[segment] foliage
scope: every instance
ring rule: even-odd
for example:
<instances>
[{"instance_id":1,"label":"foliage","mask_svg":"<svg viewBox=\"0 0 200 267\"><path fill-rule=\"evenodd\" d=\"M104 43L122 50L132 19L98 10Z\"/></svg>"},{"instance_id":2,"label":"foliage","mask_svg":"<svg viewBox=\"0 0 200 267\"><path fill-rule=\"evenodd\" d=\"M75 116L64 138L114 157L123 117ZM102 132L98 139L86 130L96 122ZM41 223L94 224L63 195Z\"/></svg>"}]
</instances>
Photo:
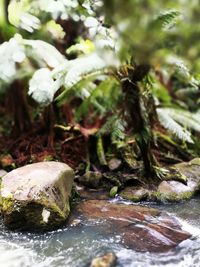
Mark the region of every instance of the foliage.
<instances>
[{"instance_id":1,"label":"foliage","mask_svg":"<svg viewBox=\"0 0 200 267\"><path fill-rule=\"evenodd\" d=\"M62 106L69 105L74 118L68 122L79 123L83 127L97 127L96 138L100 140L102 149L104 145L102 136L109 135L112 143L118 146L121 142L127 145L126 140L127 135L133 135L142 155L146 154L152 165L158 165L151 152L151 146L154 141L154 130L158 123L168 131L172 139L180 139L186 146L192 144L200 131L199 123L200 83L199 73L200 65L198 59L200 52L200 46L198 40L200 29L198 21L199 15L199 0L184 1L180 0L176 1L128 0L122 2L118 0L100 0L92 1L88 0L32 1L26 0L20 1L14 0L9 2L8 17L4 13L0 22L2 43L0 47L0 93L7 94L6 88L11 88L14 82L23 80L25 85L26 99L30 96L42 107L50 107L52 103L58 107L60 112ZM9 34L2 34L5 26ZM5 12L5 1L1 2Z\"/></svg>"}]
</instances>

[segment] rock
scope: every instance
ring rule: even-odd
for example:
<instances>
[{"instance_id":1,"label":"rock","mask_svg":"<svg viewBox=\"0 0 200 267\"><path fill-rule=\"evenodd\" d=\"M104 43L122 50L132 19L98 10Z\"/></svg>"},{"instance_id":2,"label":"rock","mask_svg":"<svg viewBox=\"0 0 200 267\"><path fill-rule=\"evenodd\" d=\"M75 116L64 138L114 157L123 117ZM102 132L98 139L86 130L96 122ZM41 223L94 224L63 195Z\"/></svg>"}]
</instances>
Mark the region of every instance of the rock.
<instances>
[{"instance_id":1,"label":"rock","mask_svg":"<svg viewBox=\"0 0 200 267\"><path fill-rule=\"evenodd\" d=\"M90 266L91 267L115 267L116 265L117 258L115 254L111 252L109 253L108 253L100 257L98 257L92 260L92 262Z\"/></svg>"},{"instance_id":2,"label":"rock","mask_svg":"<svg viewBox=\"0 0 200 267\"><path fill-rule=\"evenodd\" d=\"M70 212L69 198L71 193L74 176L73 170L67 164L56 162L41 162L25 166L14 170L3 176L0 192L0 204L1 210L5 224L11 229L32 230L44 230L53 229L65 222Z\"/></svg>"},{"instance_id":3,"label":"rock","mask_svg":"<svg viewBox=\"0 0 200 267\"><path fill-rule=\"evenodd\" d=\"M111 171L117 170L120 166L121 166L122 162L121 160L116 158L112 158L108 163L108 166Z\"/></svg>"},{"instance_id":4,"label":"rock","mask_svg":"<svg viewBox=\"0 0 200 267\"><path fill-rule=\"evenodd\" d=\"M102 180L102 176L103 177L101 173L99 172L87 171L89 172L87 172L82 176L78 177L78 181L82 184L90 188L98 188Z\"/></svg>"},{"instance_id":5,"label":"rock","mask_svg":"<svg viewBox=\"0 0 200 267\"><path fill-rule=\"evenodd\" d=\"M0 179L5 175L8 173L4 170L1 170L0 168Z\"/></svg>"},{"instance_id":6,"label":"rock","mask_svg":"<svg viewBox=\"0 0 200 267\"><path fill-rule=\"evenodd\" d=\"M189 199L194 195L195 189L195 183L188 182L190 185L191 186L187 185L187 186L179 182L175 181L163 181L159 186L156 195L157 199L163 202L166 201L179 201Z\"/></svg>"},{"instance_id":7,"label":"rock","mask_svg":"<svg viewBox=\"0 0 200 267\"><path fill-rule=\"evenodd\" d=\"M76 189L78 193L82 199L99 199L108 200L110 196L109 195L108 191L102 188L97 189L93 189L82 186L83 187L77 186Z\"/></svg>"},{"instance_id":8,"label":"rock","mask_svg":"<svg viewBox=\"0 0 200 267\"><path fill-rule=\"evenodd\" d=\"M161 201L177 201L189 199L196 193L200 190L200 158L196 158L187 163L180 163L175 165L175 168L183 175L187 177L187 185L184 184L178 181L163 181L161 182L155 195L156 195L157 199Z\"/></svg>"},{"instance_id":9,"label":"rock","mask_svg":"<svg viewBox=\"0 0 200 267\"><path fill-rule=\"evenodd\" d=\"M149 195L149 191L148 190L141 187L126 187L125 189L121 191L119 195L123 198L129 200L136 202L143 201L141 200L145 200L147 199Z\"/></svg>"},{"instance_id":10,"label":"rock","mask_svg":"<svg viewBox=\"0 0 200 267\"><path fill-rule=\"evenodd\" d=\"M160 252L165 252L175 247L184 240L188 239L191 235L183 230L182 229L180 224L176 218L160 211L156 209L138 205L126 205L128 204L110 202L103 200L88 200L81 202L74 208L69 220L69 223L74 221L74 219L81 218L84 226L84 219L87 225L88 220L93 222L98 221L98 232L102 231L103 235L120 236L120 243L126 247L132 249L139 251Z\"/></svg>"}]
</instances>

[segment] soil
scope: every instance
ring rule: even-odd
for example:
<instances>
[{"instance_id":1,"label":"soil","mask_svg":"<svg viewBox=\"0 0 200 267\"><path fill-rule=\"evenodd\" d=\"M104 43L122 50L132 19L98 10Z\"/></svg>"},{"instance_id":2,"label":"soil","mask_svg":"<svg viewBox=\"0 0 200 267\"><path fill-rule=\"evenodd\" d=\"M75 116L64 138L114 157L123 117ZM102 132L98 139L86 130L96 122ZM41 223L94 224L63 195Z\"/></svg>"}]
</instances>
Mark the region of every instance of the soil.
<instances>
[{"instance_id":1,"label":"soil","mask_svg":"<svg viewBox=\"0 0 200 267\"><path fill-rule=\"evenodd\" d=\"M80 163L85 163L86 159L86 141L84 137L79 133L72 131L66 132L60 132L54 131L53 146L49 144L49 135L45 129L43 128L41 124L35 123L30 131L22 134L17 138L12 135L0 135L0 163L2 168L8 169L12 167L12 166L19 167L30 163L54 159L66 163L73 168L78 168Z\"/></svg>"}]
</instances>

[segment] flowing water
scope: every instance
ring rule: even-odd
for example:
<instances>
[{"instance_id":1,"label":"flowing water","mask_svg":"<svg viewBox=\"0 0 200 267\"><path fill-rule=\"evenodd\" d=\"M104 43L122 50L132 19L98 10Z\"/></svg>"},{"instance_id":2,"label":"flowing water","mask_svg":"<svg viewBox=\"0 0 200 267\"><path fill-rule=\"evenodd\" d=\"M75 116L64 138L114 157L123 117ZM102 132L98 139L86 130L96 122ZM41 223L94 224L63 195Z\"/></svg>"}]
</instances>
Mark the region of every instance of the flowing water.
<instances>
[{"instance_id":1,"label":"flowing water","mask_svg":"<svg viewBox=\"0 0 200 267\"><path fill-rule=\"evenodd\" d=\"M104 232L98 222L83 222L80 227L65 227L61 229L44 234L20 233L7 230L0 219L0 267L77 267L89 267L92 258L103 254L109 251L114 251L118 258L118 267L146 267L150 266L185 267L200 267L200 198L196 198L187 202L176 204L168 204L160 206L154 204L154 207L159 208L175 215L180 219L185 229L192 233L193 237L189 240L183 242L175 249L167 253L143 253L128 249L119 244L120 236L105 236Z\"/></svg>"}]
</instances>

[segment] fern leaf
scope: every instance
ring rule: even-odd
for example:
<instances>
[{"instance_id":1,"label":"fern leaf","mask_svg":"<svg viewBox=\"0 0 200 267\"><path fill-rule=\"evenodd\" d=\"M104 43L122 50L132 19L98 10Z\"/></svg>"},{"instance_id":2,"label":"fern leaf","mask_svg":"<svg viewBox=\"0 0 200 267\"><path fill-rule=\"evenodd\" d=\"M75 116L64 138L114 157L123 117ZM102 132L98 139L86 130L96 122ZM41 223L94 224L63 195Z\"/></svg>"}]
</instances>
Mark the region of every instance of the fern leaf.
<instances>
[{"instance_id":1,"label":"fern leaf","mask_svg":"<svg viewBox=\"0 0 200 267\"><path fill-rule=\"evenodd\" d=\"M159 15L158 16L155 21L154 20L155 25L160 26L163 28L169 28L174 24L176 19L179 17L180 13L178 11L174 10L169 10L164 12Z\"/></svg>"},{"instance_id":2,"label":"fern leaf","mask_svg":"<svg viewBox=\"0 0 200 267\"><path fill-rule=\"evenodd\" d=\"M187 66L184 61L176 56L172 55L171 55L167 57L167 63L173 67L179 76L183 78L183 79L188 81L191 77L190 72Z\"/></svg>"},{"instance_id":3,"label":"fern leaf","mask_svg":"<svg viewBox=\"0 0 200 267\"><path fill-rule=\"evenodd\" d=\"M185 129L171 117L170 116L170 115L167 111L166 113L166 109L162 108L157 108L157 112L159 120L162 126L168 130L172 133L176 135L179 139L190 143L193 143L193 141L191 137L191 133Z\"/></svg>"},{"instance_id":4,"label":"fern leaf","mask_svg":"<svg viewBox=\"0 0 200 267\"><path fill-rule=\"evenodd\" d=\"M16 36L12 38L7 42L2 43L0 46L0 59L1 57L0 66L0 79L3 81L1 82L9 83L13 81L17 72L16 63L20 63L23 62L26 56L25 54L24 47L18 42L17 35Z\"/></svg>"},{"instance_id":5,"label":"fern leaf","mask_svg":"<svg viewBox=\"0 0 200 267\"><path fill-rule=\"evenodd\" d=\"M200 127L199 120L200 122L200 117L198 114L189 112L189 111L184 110L180 109L168 108L163 108L164 113L165 112L172 118L177 122L183 126L184 128L188 128L195 131L200 132Z\"/></svg>"},{"instance_id":6,"label":"fern leaf","mask_svg":"<svg viewBox=\"0 0 200 267\"><path fill-rule=\"evenodd\" d=\"M124 130L125 132L124 122L116 115L112 115L114 116L109 117L105 124L103 125L99 131L100 136L101 135L106 134L111 134L112 139L113 141L118 140L123 140L125 139L125 135Z\"/></svg>"},{"instance_id":7,"label":"fern leaf","mask_svg":"<svg viewBox=\"0 0 200 267\"><path fill-rule=\"evenodd\" d=\"M49 104L53 101L54 95L55 93L58 89L60 87L59 80L55 81L53 80L50 69L45 68L43 68L36 71L33 76L29 82L29 89L28 94L32 96L34 100L41 104L45 106Z\"/></svg>"},{"instance_id":8,"label":"fern leaf","mask_svg":"<svg viewBox=\"0 0 200 267\"><path fill-rule=\"evenodd\" d=\"M66 88L69 88L73 86L79 82L86 76L101 70L105 68L105 62L99 57L95 54L91 54L91 55L79 58L71 61L71 63L69 60L69 67L65 77L65 81L64 83Z\"/></svg>"},{"instance_id":9,"label":"fern leaf","mask_svg":"<svg viewBox=\"0 0 200 267\"><path fill-rule=\"evenodd\" d=\"M54 68L65 62L66 60L64 57L55 47L48 43L40 40L23 40L23 43L28 46L31 46L33 50L32 53L33 55L36 54L38 58L43 60L49 67Z\"/></svg>"}]
</instances>

